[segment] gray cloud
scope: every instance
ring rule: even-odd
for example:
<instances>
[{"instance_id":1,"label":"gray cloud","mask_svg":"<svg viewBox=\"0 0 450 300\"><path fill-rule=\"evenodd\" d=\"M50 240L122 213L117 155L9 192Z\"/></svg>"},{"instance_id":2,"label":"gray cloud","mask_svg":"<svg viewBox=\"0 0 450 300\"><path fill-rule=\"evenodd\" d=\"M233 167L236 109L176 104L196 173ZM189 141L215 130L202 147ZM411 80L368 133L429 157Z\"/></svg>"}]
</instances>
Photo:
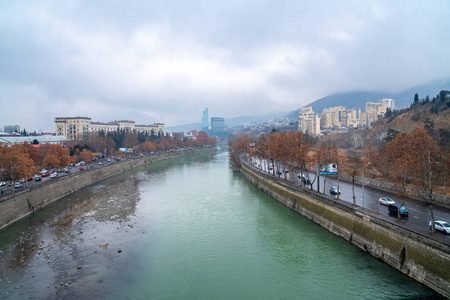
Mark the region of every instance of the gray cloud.
<instances>
[{"instance_id":1,"label":"gray cloud","mask_svg":"<svg viewBox=\"0 0 450 300\"><path fill-rule=\"evenodd\" d=\"M28 130L54 131L53 117L86 115L97 121L108 121L116 119L132 119L141 124L163 122L169 125L199 122L203 108L207 106L211 115L227 117L264 114L292 110L332 93L355 90L375 90L398 91L414 85L450 77L450 62L447 58L450 47L448 36L450 3L446 1L319 1L230 1L214 3L210 1L48 1L2 1L0 8L0 126L17 124Z\"/></svg>"}]
</instances>

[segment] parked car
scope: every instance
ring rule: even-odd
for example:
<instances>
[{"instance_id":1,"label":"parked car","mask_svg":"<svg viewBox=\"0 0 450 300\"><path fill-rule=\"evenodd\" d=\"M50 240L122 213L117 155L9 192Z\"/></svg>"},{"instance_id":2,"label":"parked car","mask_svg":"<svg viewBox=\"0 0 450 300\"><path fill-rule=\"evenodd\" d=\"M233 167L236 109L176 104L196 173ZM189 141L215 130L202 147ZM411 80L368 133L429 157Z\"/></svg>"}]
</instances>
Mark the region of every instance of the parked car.
<instances>
[{"instance_id":1,"label":"parked car","mask_svg":"<svg viewBox=\"0 0 450 300\"><path fill-rule=\"evenodd\" d=\"M305 185L308 184L308 185L312 183L311 182L309 178L304 174L299 173L298 176L298 178L302 178L301 179Z\"/></svg>"},{"instance_id":2,"label":"parked car","mask_svg":"<svg viewBox=\"0 0 450 300\"><path fill-rule=\"evenodd\" d=\"M107 162L111 162L111 159L109 158L108 157ZM143 156L142 153L141 156Z\"/></svg>"},{"instance_id":3,"label":"parked car","mask_svg":"<svg viewBox=\"0 0 450 300\"><path fill-rule=\"evenodd\" d=\"M54 172L50 174L51 179L52 178L56 178L57 176L57 172Z\"/></svg>"},{"instance_id":4,"label":"parked car","mask_svg":"<svg viewBox=\"0 0 450 300\"><path fill-rule=\"evenodd\" d=\"M6 186L6 182L2 181L0 183L0 188L2 186Z\"/></svg>"},{"instance_id":5,"label":"parked car","mask_svg":"<svg viewBox=\"0 0 450 300\"><path fill-rule=\"evenodd\" d=\"M450 223L449 225L446 221L438 220L434 222L435 229L439 231L441 231L447 234L450 234ZM431 227L431 220L429 223L430 229Z\"/></svg>"},{"instance_id":6,"label":"parked car","mask_svg":"<svg viewBox=\"0 0 450 300\"><path fill-rule=\"evenodd\" d=\"M40 175L34 175L33 179L35 180L33 181L41 181L42 179Z\"/></svg>"},{"instance_id":7,"label":"parked car","mask_svg":"<svg viewBox=\"0 0 450 300\"><path fill-rule=\"evenodd\" d=\"M396 216L399 210L400 210L400 215L403 216L408 216L408 210L403 206L400 207L400 206L401 205L393 203L395 204L388 204L388 212L391 214L395 214Z\"/></svg>"},{"instance_id":8,"label":"parked car","mask_svg":"<svg viewBox=\"0 0 450 300\"><path fill-rule=\"evenodd\" d=\"M80 167L79 169L80 171L84 170L84 167Z\"/></svg>"},{"instance_id":9,"label":"parked car","mask_svg":"<svg viewBox=\"0 0 450 300\"><path fill-rule=\"evenodd\" d=\"M395 204L395 201L390 198L386 197L382 197L380 198L379 199L379 204L385 205L394 204Z\"/></svg>"},{"instance_id":10,"label":"parked car","mask_svg":"<svg viewBox=\"0 0 450 300\"><path fill-rule=\"evenodd\" d=\"M100 162L97 163L100 165L104 164L100 161Z\"/></svg>"},{"instance_id":11,"label":"parked car","mask_svg":"<svg viewBox=\"0 0 450 300\"><path fill-rule=\"evenodd\" d=\"M18 181L20 182L15 182L14 188L22 188L24 186L23 182Z\"/></svg>"},{"instance_id":12,"label":"parked car","mask_svg":"<svg viewBox=\"0 0 450 300\"><path fill-rule=\"evenodd\" d=\"M340 190L337 189L337 187L331 187L330 189L330 193L333 194L340 194L341 193Z\"/></svg>"}]
</instances>

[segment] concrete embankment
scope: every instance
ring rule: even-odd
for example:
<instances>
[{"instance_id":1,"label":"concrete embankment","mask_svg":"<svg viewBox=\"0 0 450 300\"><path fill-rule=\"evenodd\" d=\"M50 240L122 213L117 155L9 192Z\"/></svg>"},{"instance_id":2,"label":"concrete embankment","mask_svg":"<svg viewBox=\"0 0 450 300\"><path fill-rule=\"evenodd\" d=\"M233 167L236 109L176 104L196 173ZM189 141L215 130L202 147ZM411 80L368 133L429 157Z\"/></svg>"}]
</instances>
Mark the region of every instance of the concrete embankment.
<instances>
[{"instance_id":1,"label":"concrete embankment","mask_svg":"<svg viewBox=\"0 0 450 300\"><path fill-rule=\"evenodd\" d=\"M0 229L1 229L30 214L36 210L40 209L53 202L82 188L101 180L122 172L130 170L153 162L204 152L216 151L216 148L206 148L202 149L189 151L171 152L162 154L136 158L131 160L115 163L98 168L88 170L72 175L58 178L47 184L41 184L1 199L0 202Z\"/></svg>"},{"instance_id":2,"label":"concrete embankment","mask_svg":"<svg viewBox=\"0 0 450 300\"><path fill-rule=\"evenodd\" d=\"M242 165L241 172L243 176L258 188L293 210L308 218L331 232L343 238L409 276L450 298L450 247L430 238L408 230L397 225L395 221L390 222L377 217L374 213L351 204L307 189L295 188L285 182L276 180L267 175L253 170L249 167Z\"/></svg>"}]
</instances>

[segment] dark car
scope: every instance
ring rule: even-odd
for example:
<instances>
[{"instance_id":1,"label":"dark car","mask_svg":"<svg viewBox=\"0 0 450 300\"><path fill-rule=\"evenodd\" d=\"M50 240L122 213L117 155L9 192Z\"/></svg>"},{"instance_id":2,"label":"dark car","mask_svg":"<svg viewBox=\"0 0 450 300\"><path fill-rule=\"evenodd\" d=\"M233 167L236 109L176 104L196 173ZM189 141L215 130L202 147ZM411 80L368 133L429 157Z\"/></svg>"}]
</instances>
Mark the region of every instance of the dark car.
<instances>
[{"instance_id":1,"label":"dark car","mask_svg":"<svg viewBox=\"0 0 450 300\"><path fill-rule=\"evenodd\" d=\"M340 190L337 189L337 187L331 187L330 189L330 193L333 194L340 194L341 193Z\"/></svg>"},{"instance_id":2,"label":"dark car","mask_svg":"<svg viewBox=\"0 0 450 300\"><path fill-rule=\"evenodd\" d=\"M400 215L403 216L408 216L408 210L403 206L400 207L400 206L401 205L393 203L395 204L388 204L388 210L389 214L397 214L400 209Z\"/></svg>"},{"instance_id":3,"label":"dark car","mask_svg":"<svg viewBox=\"0 0 450 300\"><path fill-rule=\"evenodd\" d=\"M300 174L299 172L298 176L305 185L309 185L311 184L311 180L304 174Z\"/></svg>"}]
</instances>

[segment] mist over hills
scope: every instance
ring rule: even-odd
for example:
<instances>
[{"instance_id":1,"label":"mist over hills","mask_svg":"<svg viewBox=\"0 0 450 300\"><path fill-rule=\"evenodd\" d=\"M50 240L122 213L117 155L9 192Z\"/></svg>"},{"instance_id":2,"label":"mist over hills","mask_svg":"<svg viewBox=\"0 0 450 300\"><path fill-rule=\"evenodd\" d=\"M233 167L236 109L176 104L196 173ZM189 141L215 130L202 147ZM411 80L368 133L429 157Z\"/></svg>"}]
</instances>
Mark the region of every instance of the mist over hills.
<instances>
[{"instance_id":1,"label":"mist over hills","mask_svg":"<svg viewBox=\"0 0 450 300\"><path fill-rule=\"evenodd\" d=\"M312 106L314 112L321 114L324 108L338 106L344 106L348 108L360 108L364 110L366 102L375 102L384 98L391 98L395 100L395 107L397 110L407 107L413 102L415 93L418 93L420 99L424 98L428 95L431 99L438 94L441 90L450 90L450 79L446 79L432 82L428 84L419 85L411 88L404 91L395 93L391 92L377 92L357 91L344 93L334 94L322 98L302 107ZM275 114L271 114L260 116L242 116L231 118L225 118L225 125L231 127L260 121L263 122L275 119L287 118L296 120L299 115L300 107L299 109L289 112L283 112ZM201 122L195 123L166 127L171 131L178 131L201 130Z\"/></svg>"},{"instance_id":2,"label":"mist over hills","mask_svg":"<svg viewBox=\"0 0 450 300\"><path fill-rule=\"evenodd\" d=\"M438 94L441 90L446 90L450 89L450 79L431 82L430 84L419 85L404 91L396 93L388 92L367 92L363 91L333 94L317 100L305 106L312 106L314 112L321 114L324 108L338 106L344 106L348 109L353 108L360 108L364 111L366 101L367 102L375 102L384 98L390 98L395 100L395 109L401 109L409 106L413 102L415 93L418 93L420 99L424 98L428 95L431 99ZM299 115L300 108L291 112L287 115L291 118Z\"/></svg>"}]
</instances>

